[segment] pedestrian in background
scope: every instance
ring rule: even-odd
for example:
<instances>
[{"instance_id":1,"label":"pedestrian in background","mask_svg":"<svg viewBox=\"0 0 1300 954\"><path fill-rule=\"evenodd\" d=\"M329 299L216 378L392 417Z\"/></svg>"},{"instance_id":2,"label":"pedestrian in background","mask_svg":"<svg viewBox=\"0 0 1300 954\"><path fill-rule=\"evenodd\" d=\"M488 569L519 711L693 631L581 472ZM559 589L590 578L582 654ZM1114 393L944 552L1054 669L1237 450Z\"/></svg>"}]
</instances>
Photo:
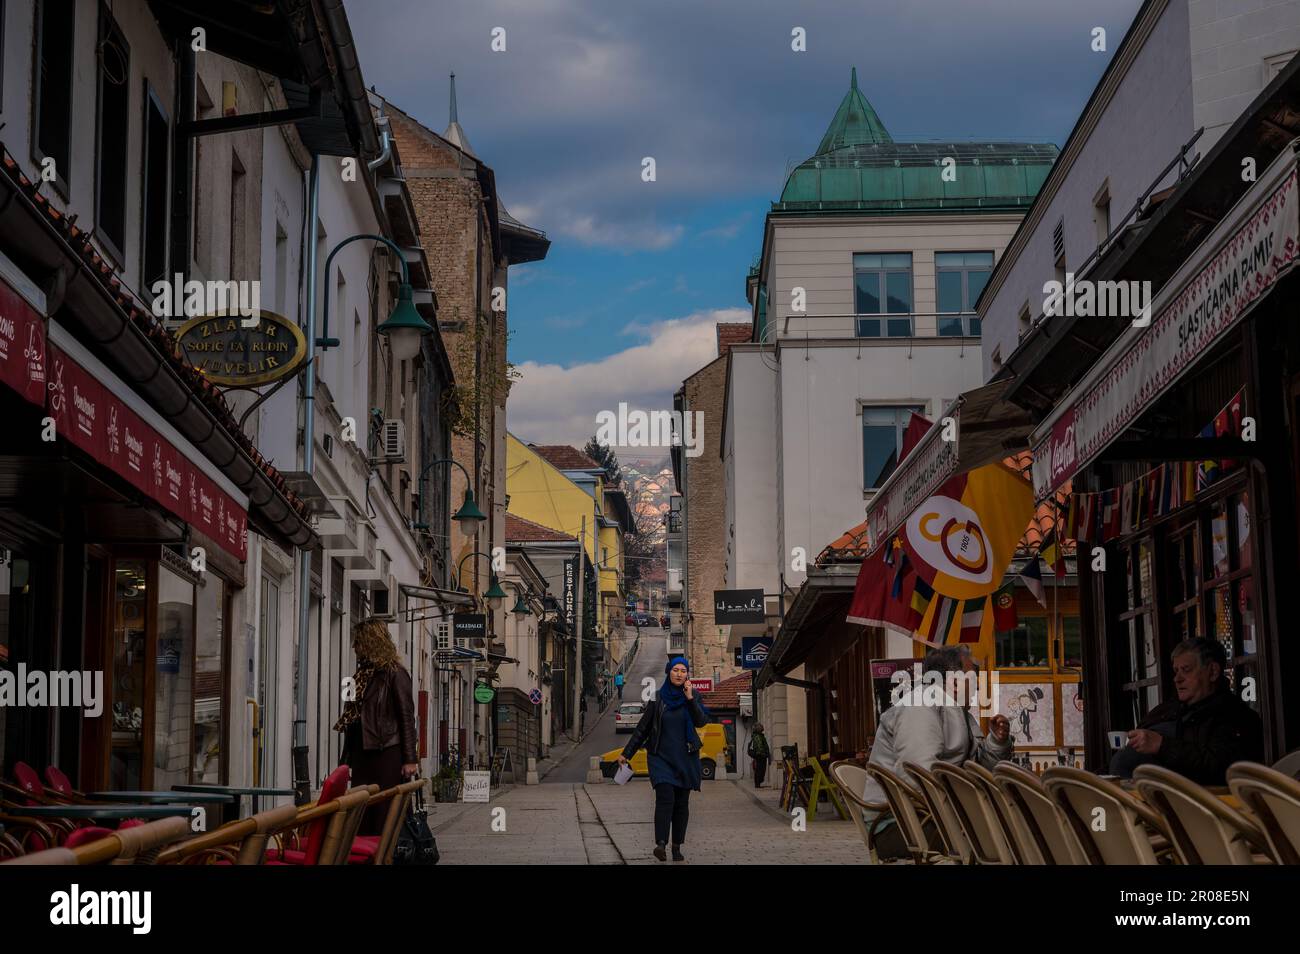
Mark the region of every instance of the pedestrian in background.
<instances>
[{"instance_id":1,"label":"pedestrian in background","mask_svg":"<svg viewBox=\"0 0 1300 954\"><path fill-rule=\"evenodd\" d=\"M685 861L681 851L689 818L689 795L692 790L699 791L701 783L700 738L696 729L708 723L707 712L689 684L689 663L681 656L670 659L665 668L667 679L645 710L628 743L617 761L624 766L644 746L647 751L651 783L655 793L654 829L656 846L653 853L658 860L665 861L670 837L673 861Z\"/></svg>"},{"instance_id":2,"label":"pedestrian in background","mask_svg":"<svg viewBox=\"0 0 1300 954\"><path fill-rule=\"evenodd\" d=\"M762 787L764 781L767 767L771 754L770 747L764 733L764 726L758 722L754 727L748 746L748 753L753 761L754 769L754 788Z\"/></svg>"},{"instance_id":3,"label":"pedestrian in background","mask_svg":"<svg viewBox=\"0 0 1300 954\"><path fill-rule=\"evenodd\" d=\"M580 717L579 735L581 736L585 730L585 718L588 710L586 694L584 692L580 697L579 713Z\"/></svg>"},{"instance_id":4,"label":"pedestrian in background","mask_svg":"<svg viewBox=\"0 0 1300 954\"><path fill-rule=\"evenodd\" d=\"M622 702L623 698L624 676L621 671L614 676L614 681L618 694L619 701Z\"/></svg>"},{"instance_id":5,"label":"pedestrian in background","mask_svg":"<svg viewBox=\"0 0 1300 954\"><path fill-rule=\"evenodd\" d=\"M353 627L352 646L356 659L352 699L346 702L334 729L345 733L340 762L350 765L352 787L375 783L384 791L417 774L419 769L411 676L403 665L384 620L368 619ZM364 835L381 834L386 808L379 806L367 812L359 832Z\"/></svg>"}]
</instances>

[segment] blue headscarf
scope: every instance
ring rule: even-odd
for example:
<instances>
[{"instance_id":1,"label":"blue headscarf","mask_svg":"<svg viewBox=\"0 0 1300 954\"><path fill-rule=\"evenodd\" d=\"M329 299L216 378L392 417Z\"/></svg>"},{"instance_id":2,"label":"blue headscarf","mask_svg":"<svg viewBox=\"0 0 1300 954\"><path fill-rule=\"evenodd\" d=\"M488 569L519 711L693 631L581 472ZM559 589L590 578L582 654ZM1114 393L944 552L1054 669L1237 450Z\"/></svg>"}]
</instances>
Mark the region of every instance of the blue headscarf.
<instances>
[{"instance_id":1,"label":"blue headscarf","mask_svg":"<svg viewBox=\"0 0 1300 954\"><path fill-rule=\"evenodd\" d=\"M668 711L676 710L688 702L682 688L674 685L669 678L666 678L659 692L659 697L664 703ZM665 668L666 676L670 673L673 667L679 664L686 666L689 672L689 664L685 657L679 656L669 660Z\"/></svg>"}]
</instances>

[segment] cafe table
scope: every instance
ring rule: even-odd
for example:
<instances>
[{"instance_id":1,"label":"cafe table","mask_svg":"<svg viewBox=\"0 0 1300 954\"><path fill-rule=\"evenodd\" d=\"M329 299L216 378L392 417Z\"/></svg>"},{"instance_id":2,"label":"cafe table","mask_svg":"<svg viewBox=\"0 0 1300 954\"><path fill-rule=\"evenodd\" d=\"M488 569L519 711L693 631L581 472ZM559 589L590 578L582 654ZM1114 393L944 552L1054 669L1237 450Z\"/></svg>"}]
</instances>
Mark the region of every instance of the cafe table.
<instances>
[{"instance_id":1,"label":"cafe table","mask_svg":"<svg viewBox=\"0 0 1300 954\"><path fill-rule=\"evenodd\" d=\"M237 803L244 796L249 796L252 801L252 814L259 812L259 801L261 797L291 797L297 794L293 788L280 788L256 786L232 786L204 783L174 785L172 790L178 793L209 794L222 796Z\"/></svg>"},{"instance_id":2,"label":"cafe table","mask_svg":"<svg viewBox=\"0 0 1300 954\"><path fill-rule=\"evenodd\" d=\"M169 817L189 816L193 810L187 805L134 805L112 804L70 804L66 805L46 805L5 807L7 813L17 816L64 818L103 821L131 819L135 818L152 820Z\"/></svg>"}]
</instances>

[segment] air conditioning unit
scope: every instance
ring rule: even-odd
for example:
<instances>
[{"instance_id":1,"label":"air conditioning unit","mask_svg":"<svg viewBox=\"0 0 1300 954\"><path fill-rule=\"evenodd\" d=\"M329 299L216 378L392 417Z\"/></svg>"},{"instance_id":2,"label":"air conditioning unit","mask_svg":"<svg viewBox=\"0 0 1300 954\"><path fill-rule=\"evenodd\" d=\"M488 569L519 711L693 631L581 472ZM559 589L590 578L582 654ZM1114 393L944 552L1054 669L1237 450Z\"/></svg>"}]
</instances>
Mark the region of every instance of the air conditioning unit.
<instances>
[{"instance_id":1,"label":"air conditioning unit","mask_svg":"<svg viewBox=\"0 0 1300 954\"><path fill-rule=\"evenodd\" d=\"M397 419L384 419L380 430L380 460L387 463L399 463L405 461L406 448L404 422Z\"/></svg>"},{"instance_id":2,"label":"air conditioning unit","mask_svg":"<svg viewBox=\"0 0 1300 954\"><path fill-rule=\"evenodd\" d=\"M451 654L455 651L451 619L436 620L434 626L434 634L435 654Z\"/></svg>"},{"instance_id":3,"label":"air conditioning unit","mask_svg":"<svg viewBox=\"0 0 1300 954\"><path fill-rule=\"evenodd\" d=\"M396 621L396 615L398 590L395 576L389 574L386 584L376 585L371 594L372 602L372 616L379 618Z\"/></svg>"},{"instance_id":4,"label":"air conditioning unit","mask_svg":"<svg viewBox=\"0 0 1300 954\"><path fill-rule=\"evenodd\" d=\"M671 592L680 592L682 588L681 581L681 569L669 569L667 574L668 578L668 590Z\"/></svg>"}]
</instances>

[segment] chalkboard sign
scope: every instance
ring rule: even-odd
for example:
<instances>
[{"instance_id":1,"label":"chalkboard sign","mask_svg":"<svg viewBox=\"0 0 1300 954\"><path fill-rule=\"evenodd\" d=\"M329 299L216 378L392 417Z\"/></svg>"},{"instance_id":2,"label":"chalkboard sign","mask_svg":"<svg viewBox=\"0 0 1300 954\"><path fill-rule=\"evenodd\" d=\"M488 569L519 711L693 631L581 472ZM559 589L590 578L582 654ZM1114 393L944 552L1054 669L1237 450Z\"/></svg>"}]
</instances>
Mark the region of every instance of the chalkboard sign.
<instances>
[{"instance_id":1,"label":"chalkboard sign","mask_svg":"<svg viewBox=\"0 0 1300 954\"><path fill-rule=\"evenodd\" d=\"M721 625L743 623L764 623L766 619L763 591L759 589L746 589L742 590L714 590L714 622Z\"/></svg>"}]
</instances>

